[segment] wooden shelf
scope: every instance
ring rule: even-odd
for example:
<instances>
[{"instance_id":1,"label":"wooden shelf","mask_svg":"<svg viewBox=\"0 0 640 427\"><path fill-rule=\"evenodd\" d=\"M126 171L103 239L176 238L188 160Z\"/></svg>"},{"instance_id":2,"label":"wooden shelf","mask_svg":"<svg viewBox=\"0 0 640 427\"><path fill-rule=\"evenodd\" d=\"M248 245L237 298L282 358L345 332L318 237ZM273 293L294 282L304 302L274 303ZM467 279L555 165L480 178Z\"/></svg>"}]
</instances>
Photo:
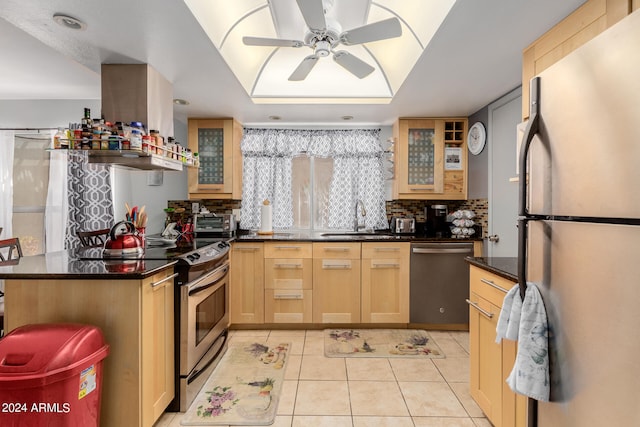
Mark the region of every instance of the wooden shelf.
<instances>
[{"instance_id":1,"label":"wooden shelf","mask_svg":"<svg viewBox=\"0 0 640 427\"><path fill-rule=\"evenodd\" d=\"M92 164L111 164L141 170L155 170L182 171L184 166L198 168L193 165L188 165L182 161L155 154L134 150L77 150L55 149L48 149L48 151L61 152L86 152L88 156L88 162Z\"/></svg>"}]
</instances>

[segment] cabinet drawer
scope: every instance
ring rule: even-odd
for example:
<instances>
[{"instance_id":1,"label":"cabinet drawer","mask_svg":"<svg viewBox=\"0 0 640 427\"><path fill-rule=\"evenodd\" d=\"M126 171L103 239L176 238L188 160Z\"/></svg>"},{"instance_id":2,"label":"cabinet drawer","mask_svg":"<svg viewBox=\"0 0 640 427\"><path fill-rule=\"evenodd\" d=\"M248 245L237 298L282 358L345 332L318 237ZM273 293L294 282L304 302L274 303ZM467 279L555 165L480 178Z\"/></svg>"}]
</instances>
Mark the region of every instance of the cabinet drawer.
<instances>
[{"instance_id":1,"label":"cabinet drawer","mask_svg":"<svg viewBox=\"0 0 640 427\"><path fill-rule=\"evenodd\" d=\"M337 242L333 243L313 243L313 258L332 259L360 259L361 245L360 243L354 243Z\"/></svg>"},{"instance_id":2,"label":"cabinet drawer","mask_svg":"<svg viewBox=\"0 0 640 427\"><path fill-rule=\"evenodd\" d=\"M265 243L265 258L311 258L313 252L312 247L312 243L294 242L272 242L268 243Z\"/></svg>"},{"instance_id":3,"label":"cabinet drawer","mask_svg":"<svg viewBox=\"0 0 640 427\"><path fill-rule=\"evenodd\" d=\"M312 290L293 290L267 289L265 292L265 321L269 323L310 323L312 320Z\"/></svg>"},{"instance_id":4,"label":"cabinet drawer","mask_svg":"<svg viewBox=\"0 0 640 427\"><path fill-rule=\"evenodd\" d=\"M506 294L515 284L514 282L475 266L470 266L470 289L472 293L476 293L493 304L500 308L502 307L504 298Z\"/></svg>"},{"instance_id":5,"label":"cabinet drawer","mask_svg":"<svg viewBox=\"0 0 640 427\"><path fill-rule=\"evenodd\" d=\"M312 289L312 258L271 258L265 260L265 289Z\"/></svg>"},{"instance_id":6,"label":"cabinet drawer","mask_svg":"<svg viewBox=\"0 0 640 427\"><path fill-rule=\"evenodd\" d=\"M378 243L362 243L362 259L380 259L399 258L406 257L408 261L410 254L410 244L406 242L388 243L390 242Z\"/></svg>"}]
</instances>

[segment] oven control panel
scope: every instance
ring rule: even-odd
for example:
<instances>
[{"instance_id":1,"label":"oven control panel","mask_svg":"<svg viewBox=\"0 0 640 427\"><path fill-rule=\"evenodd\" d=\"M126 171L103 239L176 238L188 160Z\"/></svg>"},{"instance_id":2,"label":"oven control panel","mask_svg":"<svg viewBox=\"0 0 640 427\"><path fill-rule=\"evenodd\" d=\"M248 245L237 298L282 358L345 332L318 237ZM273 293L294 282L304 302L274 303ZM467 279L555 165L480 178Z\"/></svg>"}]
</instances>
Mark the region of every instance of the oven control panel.
<instances>
[{"instance_id":1,"label":"oven control panel","mask_svg":"<svg viewBox=\"0 0 640 427\"><path fill-rule=\"evenodd\" d=\"M218 260L226 256L230 249L230 244L226 241L220 241L181 255L177 258L190 265L196 265Z\"/></svg>"}]
</instances>

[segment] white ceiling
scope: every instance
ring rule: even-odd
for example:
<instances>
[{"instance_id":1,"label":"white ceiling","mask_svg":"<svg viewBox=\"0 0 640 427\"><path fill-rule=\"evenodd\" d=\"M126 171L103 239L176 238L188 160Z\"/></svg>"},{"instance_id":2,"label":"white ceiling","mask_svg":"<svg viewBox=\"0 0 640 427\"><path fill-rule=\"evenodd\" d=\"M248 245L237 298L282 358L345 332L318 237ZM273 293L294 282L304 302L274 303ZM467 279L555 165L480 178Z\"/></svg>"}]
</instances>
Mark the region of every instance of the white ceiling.
<instances>
[{"instance_id":1,"label":"white ceiling","mask_svg":"<svg viewBox=\"0 0 640 427\"><path fill-rule=\"evenodd\" d=\"M254 104L182 0L56 0L2 0L0 20L0 100L23 99L100 99L100 63L148 63L173 83L174 97L190 100L190 106L174 106L174 117L186 123L186 117L234 117L244 124L274 124L268 116L281 116L280 124L345 125L342 116L354 116L349 125L390 125L396 117L470 115L521 83L521 51L543 33L583 3L586 0L458 0L414 68L389 105L341 104L276 105ZM84 21L89 27L84 31L74 32L53 23L53 13L65 13Z\"/></svg>"}]
</instances>

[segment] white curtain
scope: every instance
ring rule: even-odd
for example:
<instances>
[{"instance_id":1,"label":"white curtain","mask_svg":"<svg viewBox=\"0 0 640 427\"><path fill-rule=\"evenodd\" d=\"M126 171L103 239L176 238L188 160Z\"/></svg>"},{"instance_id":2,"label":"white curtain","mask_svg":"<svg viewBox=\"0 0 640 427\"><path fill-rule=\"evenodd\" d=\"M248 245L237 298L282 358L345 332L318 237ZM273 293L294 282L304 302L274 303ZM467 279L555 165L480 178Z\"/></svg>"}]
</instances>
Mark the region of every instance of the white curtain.
<instances>
[{"instance_id":1,"label":"white curtain","mask_svg":"<svg viewBox=\"0 0 640 427\"><path fill-rule=\"evenodd\" d=\"M260 206L268 199L272 206L272 213L273 227L279 229L290 228L293 224L292 196L291 187L291 164L293 156L300 152L298 135L275 129L244 129L241 147L243 155L243 197L241 209L241 222L244 228L260 228Z\"/></svg>"},{"instance_id":2,"label":"white curtain","mask_svg":"<svg viewBox=\"0 0 640 427\"><path fill-rule=\"evenodd\" d=\"M68 204L67 173L68 156L66 152L51 151L50 155L49 180L45 212L45 239L46 243L45 248L45 252L54 252L64 250L64 244L67 226L69 203Z\"/></svg>"},{"instance_id":3,"label":"white curtain","mask_svg":"<svg viewBox=\"0 0 640 427\"><path fill-rule=\"evenodd\" d=\"M353 227L353 216L344 212L353 212L357 200L361 199L367 211L365 227L375 229L387 228L386 212L384 199L383 150L379 138L379 130L307 130L285 129L245 129L241 147L243 154L243 200L241 214L241 222L244 228L258 228L260 224L260 206L265 198L273 203L273 227L285 229L291 227L293 223L291 184L291 159L296 155L305 154L318 157L331 157L334 161L334 173L330 187L328 210L329 227L336 229L348 229Z\"/></svg>"},{"instance_id":4,"label":"white curtain","mask_svg":"<svg viewBox=\"0 0 640 427\"><path fill-rule=\"evenodd\" d=\"M3 229L0 239L12 237L13 197L13 172L14 150L15 144L14 142L15 132L11 130L2 130L0 133L0 225Z\"/></svg>"}]
</instances>

